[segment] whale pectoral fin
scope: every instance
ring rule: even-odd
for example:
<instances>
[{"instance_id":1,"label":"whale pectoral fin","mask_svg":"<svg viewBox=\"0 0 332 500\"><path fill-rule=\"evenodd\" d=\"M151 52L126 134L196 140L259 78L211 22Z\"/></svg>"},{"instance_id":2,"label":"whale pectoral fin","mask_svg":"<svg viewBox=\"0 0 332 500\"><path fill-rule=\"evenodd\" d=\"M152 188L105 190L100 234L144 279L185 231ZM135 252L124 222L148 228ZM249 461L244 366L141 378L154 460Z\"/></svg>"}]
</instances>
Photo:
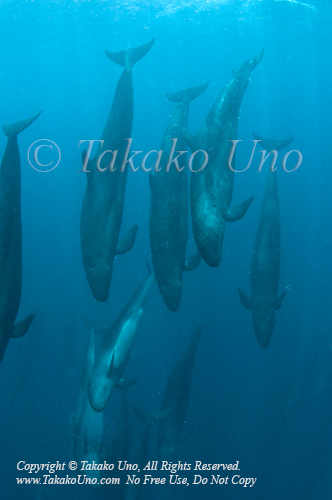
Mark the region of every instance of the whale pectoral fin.
<instances>
[{"instance_id":1,"label":"whale pectoral fin","mask_svg":"<svg viewBox=\"0 0 332 500\"><path fill-rule=\"evenodd\" d=\"M12 333L12 338L18 338L24 336L27 332L34 317L34 314L31 314L28 316L23 320L15 324Z\"/></svg>"},{"instance_id":2,"label":"whale pectoral fin","mask_svg":"<svg viewBox=\"0 0 332 500\"><path fill-rule=\"evenodd\" d=\"M188 441L191 437L194 431L194 429L192 428L190 429L185 431L181 433L179 440L179 442L181 442L183 443Z\"/></svg>"},{"instance_id":3,"label":"whale pectoral fin","mask_svg":"<svg viewBox=\"0 0 332 500\"><path fill-rule=\"evenodd\" d=\"M117 245L116 254L118 255L122 255L126 253L132 249L134 245L138 228L138 225L134 225L128 232L128 233L119 240Z\"/></svg>"},{"instance_id":4,"label":"whale pectoral fin","mask_svg":"<svg viewBox=\"0 0 332 500\"><path fill-rule=\"evenodd\" d=\"M239 220L244 217L248 209L254 198L253 196L244 201L242 204L235 207L231 210L228 211L224 216L225 220L228 222L234 222Z\"/></svg>"},{"instance_id":5,"label":"whale pectoral fin","mask_svg":"<svg viewBox=\"0 0 332 500\"><path fill-rule=\"evenodd\" d=\"M197 253L190 257L185 261L184 268L185 271L192 271L196 269L199 265L201 261L201 256L200 252L197 252Z\"/></svg>"},{"instance_id":6,"label":"whale pectoral fin","mask_svg":"<svg viewBox=\"0 0 332 500\"><path fill-rule=\"evenodd\" d=\"M238 287L238 291L242 305L246 308L248 309L252 309L251 298L245 294L243 290L239 288Z\"/></svg>"},{"instance_id":7,"label":"whale pectoral fin","mask_svg":"<svg viewBox=\"0 0 332 500\"><path fill-rule=\"evenodd\" d=\"M135 384L138 380L137 378L132 378L130 379L121 379L117 382L116 387L116 388L121 389L126 389L130 387Z\"/></svg>"},{"instance_id":8,"label":"whale pectoral fin","mask_svg":"<svg viewBox=\"0 0 332 500\"><path fill-rule=\"evenodd\" d=\"M276 311L280 309L283 303L287 290L287 288L286 288L281 295L277 298L275 308Z\"/></svg>"}]
</instances>

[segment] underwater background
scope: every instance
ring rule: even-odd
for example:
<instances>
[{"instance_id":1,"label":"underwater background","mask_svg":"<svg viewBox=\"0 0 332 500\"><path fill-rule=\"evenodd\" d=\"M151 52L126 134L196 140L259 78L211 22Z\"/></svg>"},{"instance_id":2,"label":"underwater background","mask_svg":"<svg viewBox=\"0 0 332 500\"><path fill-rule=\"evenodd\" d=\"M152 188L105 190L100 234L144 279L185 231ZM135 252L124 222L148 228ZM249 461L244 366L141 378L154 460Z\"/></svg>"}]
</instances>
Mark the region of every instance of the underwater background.
<instances>
[{"instance_id":1,"label":"underwater background","mask_svg":"<svg viewBox=\"0 0 332 500\"><path fill-rule=\"evenodd\" d=\"M116 257L108 303L98 303L91 294L83 268L79 234L81 206L87 179L81 171L81 139L100 139L122 69L107 59L104 50L117 51L155 39L154 47L134 69L134 113L132 150L158 150L174 104L164 98L164 93L210 82L203 95L191 103L188 129L195 133L234 69L264 49L264 58L252 74L242 104L239 120L236 169L246 168L250 154L254 131L266 137L295 138L290 148L302 151L303 163L295 172L287 173L281 169L282 150L277 161L281 217L281 269L279 291L289 287L283 306L277 313L273 335L268 349L259 348L252 326L250 312L242 307L236 288L250 289L249 273L267 170L257 173L258 152L248 170L236 174L232 207L254 194L255 200L242 221L227 225L220 267L211 269L203 261L195 272L184 274L181 308L176 314L169 311L162 300L157 285L153 285L125 375L139 379L127 392L129 404L153 410L161 406L168 376L197 324L204 327L197 351L185 427L193 433L185 443L179 443L172 462L239 463L241 477L258 478L253 488L236 485L148 485L141 494L146 500L173 498L277 499L282 498L327 499L331 496L332 324L331 292L332 252L330 116L332 107L331 49L332 6L330 2L260 1L186 1L68 2L2 1L0 5L0 77L2 94L0 121L12 123L44 110L37 122L19 137L22 175L23 283L19 320L34 311L35 318L26 337L11 340L0 368L0 477L1 499L103 499L105 492L85 486L45 485L16 485L17 463L68 462L73 459L70 413L76 410L85 348L89 335L81 320L81 311L102 325L113 322L146 272L145 256L151 262L148 226L150 190L147 173L129 171L121 235L134 224L139 225L135 246L127 255ZM30 144L43 137L54 141L61 149L61 162L54 171L43 173L33 170L26 159ZM121 391L115 391L105 411L105 450L112 439L118 420ZM132 462L144 425L130 411ZM157 425L150 430L150 460L157 460ZM196 251L190 226L187 255ZM0 150L5 150L6 136L0 135ZM181 474L193 479L193 472Z\"/></svg>"}]
</instances>

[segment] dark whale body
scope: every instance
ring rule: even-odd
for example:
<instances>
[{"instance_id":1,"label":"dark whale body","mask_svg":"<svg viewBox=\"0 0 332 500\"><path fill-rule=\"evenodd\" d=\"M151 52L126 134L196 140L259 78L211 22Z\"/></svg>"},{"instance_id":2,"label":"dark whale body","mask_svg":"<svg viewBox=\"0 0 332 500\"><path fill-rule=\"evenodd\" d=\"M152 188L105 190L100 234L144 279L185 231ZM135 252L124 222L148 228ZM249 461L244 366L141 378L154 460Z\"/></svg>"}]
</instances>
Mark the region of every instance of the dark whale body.
<instances>
[{"instance_id":1,"label":"dark whale body","mask_svg":"<svg viewBox=\"0 0 332 500\"><path fill-rule=\"evenodd\" d=\"M81 212L81 247L84 267L91 291L97 301L107 301L108 297L115 255L127 253L134 245L137 230L137 226L133 226L125 237L118 242L123 212L128 166L121 172L121 164L128 144L126 140L131 137L134 107L132 66L148 52L153 45L154 39L148 43L139 47L116 53L106 52L107 56L113 61L125 68L118 82L109 116L101 139L105 142L102 147L98 149L94 158L87 164L87 184ZM97 170L97 159L106 151L117 151L117 163L113 172L108 169L102 172ZM105 164L101 163L100 168L106 168L107 162L111 160L111 154L107 153L104 158Z\"/></svg>"},{"instance_id":2,"label":"dark whale body","mask_svg":"<svg viewBox=\"0 0 332 500\"><path fill-rule=\"evenodd\" d=\"M30 315L21 322L14 324L20 306L22 282L22 236L21 213L21 182L20 159L17 139L17 135L34 122L39 114L29 119L10 125L4 125L3 130L8 139L0 170L0 294L0 362L3 357L10 338L23 336L28 330L34 316Z\"/></svg>"},{"instance_id":3,"label":"dark whale body","mask_svg":"<svg viewBox=\"0 0 332 500\"><path fill-rule=\"evenodd\" d=\"M163 401L161 411L167 411L166 416L160 420L158 435L158 446L160 459L169 461L173 456L177 443L182 439L183 433L183 428L186 418L191 389L193 368L198 344L203 328L198 326L191 337L187 345L181 354L168 379L166 392Z\"/></svg>"},{"instance_id":4,"label":"dark whale body","mask_svg":"<svg viewBox=\"0 0 332 500\"><path fill-rule=\"evenodd\" d=\"M251 72L259 63L263 56L264 50L259 55L243 64L233 75L222 90L198 133L193 135L184 131L184 136L192 151L202 150L207 152L209 156L208 165L202 170L198 172L203 160L197 155L194 162L194 168L196 172L191 175L190 197L193 231L197 246L204 260L209 266L216 267L220 265L226 221L237 221L244 216L254 197L246 200L239 206L229 211L233 192L234 172L228 167L228 160L231 147L231 140L236 140L238 119L243 96L248 84Z\"/></svg>"},{"instance_id":5,"label":"dark whale body","mask_svg":"<svg viewBox=\"0 0 332 500\"><path fill-rule=\"evenodd\" d=\"M165 171L173 143L171 139L177 139L176 152L185 151L187 147L182 135L182 129L187 125L190 101L199 96L207 87L207 83L198 87L191 88L172 94L166 94L167 99L178 103L171 116L161 146L163 153L158 172L150 172L149 177L151 190L149 228L151 251L154 271L160 292L167 307L172 311L177 311L180 305L182 288L182 275L184 270L193 270L199 265L200 259L199 253L186 261L185 257L188 235L189 206L188 185L188 174L186 164L186 155L181 156L178 161L181 171L177 171L174 164L170 167L169 171Z\"/></svg>"},{"instance_id":6,"label":"dark whale body","mask_svg":"<svg viewBox=\"0 0 332 500\"><path fill-rule=\"evenodd\" d=\"M129 359L142 318L144 310L154 278L150 268L147 277L141 281L131 298L122 311L112 326L101 330L103 332L104 340L96 356L95 362L88 385L88 395L91 406L95 411L100 412L104 410L111 395L115 387L122 388L128 387L137 380L127 382L123 381L121 377Z\"/></svg>"},{"instance_id":7,"label":"dark whale body","mask_svg":"<svg viewBox=\"0 0 332 500\"><path fill-rule=\"evenodd\" d=\"M252 310L252 318L254 330L259 344L262 348L266 348L269 344L274 328L275 311L281 307L286 294L286 290L278 297L278 290L280 271L281 241L279 196L276 171L268 171L257 232L251 266L250 278L251 284L251 297L247 297L242 289L238 289L241 301L244 307ZM254 133L255 138L260 140L263 147L270 151L274 150L279 151L291 143L293 138L284 140L266 139Z\"/></svg>"}]
</instances>

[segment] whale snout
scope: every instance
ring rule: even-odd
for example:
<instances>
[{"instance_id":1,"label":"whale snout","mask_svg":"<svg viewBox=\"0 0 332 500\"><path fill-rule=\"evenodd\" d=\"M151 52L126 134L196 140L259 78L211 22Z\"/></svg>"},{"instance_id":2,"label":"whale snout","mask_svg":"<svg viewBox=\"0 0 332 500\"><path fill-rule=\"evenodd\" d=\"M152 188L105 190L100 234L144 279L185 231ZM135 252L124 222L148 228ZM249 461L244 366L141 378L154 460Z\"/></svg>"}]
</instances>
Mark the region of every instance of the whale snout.
<instances>
[{"instance_id":1,"label":"whale snout","mask_svg":"<svg viewBox=\"0 0 332 500\"><path fill-rule=\"evenodd\" d=\"M171 282L167 284L164 284L161 288L161 294L165 303L167 307L170 311L175 312L179 310L180 305L181 301L182 283L180 279L176 279Z\"/></svg>"},{"instance_id":2,"label":"whale snout","mask_svg":"<svg viewBox=\"0 0 332 500\"><path fill-rule=\"evenodd\" d=\"M104 269L98 269L98 267L93 268L86 269L86 274L89 285L93 295L96 300L100 302L104 302L108 301L111 278L111 272L108 272Z\"/></svg>"},{"instance_id":3,"label":"whale snout","mask_svg":"<svg viewBox=\"0 0 332 500\"><path fill-rule=\"evenodd\" d=\"M258 342L261 348L267 348L269 344L273 332L274 326L274 315L270 315L266 318L262 319L253 319L253 325Z\"/></svg>"},{"instance_id":4,"label":"whale snout","mask_svg":"<svg viewBox=\"0 0 332 500\"><path fill-rule=\"evenodd\" d=\"M197 245L201 255L206 264L212 267L218 267L220 264L222 256L222 247L224 235L224 231L218 230L214 230L206 231L202 234L196 240Z\"/></svg>"}]
</instances>

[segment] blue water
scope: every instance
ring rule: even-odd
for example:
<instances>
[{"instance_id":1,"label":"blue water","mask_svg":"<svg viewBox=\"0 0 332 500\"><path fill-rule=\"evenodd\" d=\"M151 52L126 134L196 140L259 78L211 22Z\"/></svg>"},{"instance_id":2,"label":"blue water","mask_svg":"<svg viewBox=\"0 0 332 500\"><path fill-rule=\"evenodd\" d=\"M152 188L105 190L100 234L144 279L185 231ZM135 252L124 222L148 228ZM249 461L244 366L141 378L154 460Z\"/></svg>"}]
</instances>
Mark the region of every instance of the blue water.
<instances>
[{"instance_id":1,"label":"blue water","mask_svg":"<svg viewBox=\"0 0 332 500\"><path fill-rule=\"evenodd\" d=\"M196 132L233 69L265 48L265 57L253 73L243 100L239 121L237 167L248 163L253 129L262 136L284 138L294 135L291 149L302 151L303 163L294 173L284 173L278 159L282 241L280 291L290 286L284 304L276 316L275 330L268 350L259 348L252 326L250 313L241 306L236 287L249 291L249 271L265 180L265 173L257 173L258 155L248 171L236 175L232 207L254 193L256 199L242 221L227 225L221 266L215 270L202 263L196 272L184 274L181 309L177 314L167 310L154 284L125 376L139 379L128 392L129 402L143 408L160 408L168 376L197 323L204 326L194 368L192 390L186 426L194 431L188 441L179 444L173 462L240 463L240 476L258 478L253 488L237 486L149 486L143 493L145 499L181 499L328 499L331 495L332 386L331 247L332 243L330 139L331 83L331 34L332 10L329 2L248 1L92 2L31 2L3 1L0 5L0 40L1 122L15 122L44 109L37 121L18 137L22 164L23 285L19 319L35 311L34 321L26 337L10 342L0 369L0 493L2 499L76 499L103 498L103 493L83 486L17 486L17 462L24 459L27 463L68 462L72 459L72 439L69 413L76 410L84 351L89 336L80 319L80 310L100 323L112 323L146 271L144 257L150 258L148 227L150 187L145 172L129 173L122 232L139 223L138 237L132 252L116 258L109 302L97 304L89 289L82 264L79 229L81 206L86 183L85 174L76 172L82 167L79 140L100 138L122 69L107 59L103 50L116 51L157 39L151 51L133 70L135 109L132 150L159 149L173 105L162 94L210 81L207 91L191 104L188 130ZM30 168L26 155L30 143L44 137L58 143L63 158L53 172L41 173ZM114 393L105 412L105 447L113 437L118 417L119 393ZM144 425L131 413L133 454ZM151 459L157 460L156 427L151 431ZM187 254L196 250L191 230ZM7 137L0 135L0 151L4 151Z\"/></svg>"}]
</instances>

